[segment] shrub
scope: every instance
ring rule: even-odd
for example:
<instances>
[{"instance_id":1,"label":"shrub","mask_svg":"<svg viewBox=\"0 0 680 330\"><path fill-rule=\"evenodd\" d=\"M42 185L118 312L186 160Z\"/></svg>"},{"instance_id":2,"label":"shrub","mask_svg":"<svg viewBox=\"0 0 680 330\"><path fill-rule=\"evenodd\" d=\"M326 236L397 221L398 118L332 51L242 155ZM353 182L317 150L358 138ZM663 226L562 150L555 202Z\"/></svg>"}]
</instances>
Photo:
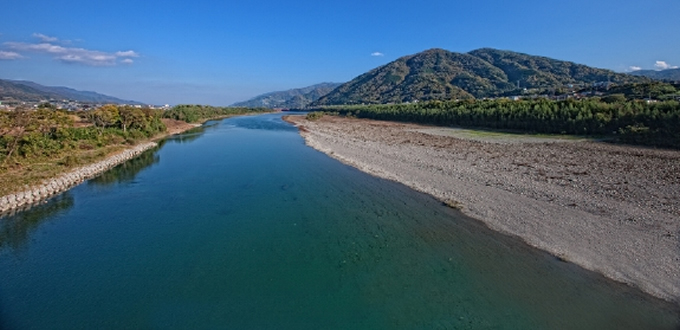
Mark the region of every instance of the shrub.
<instances>
[{"instance_id":1,"label":"shrub","mask_svg":"<svg viewBox=\"0 0 680 330\"><path fill-rule=\"evenodd\" d=\"M322 111L314 111L312 112L311 112L306 115L306 119L312 121L317 120L323 117L325 113Z\"/></svg>"}]
</instances>

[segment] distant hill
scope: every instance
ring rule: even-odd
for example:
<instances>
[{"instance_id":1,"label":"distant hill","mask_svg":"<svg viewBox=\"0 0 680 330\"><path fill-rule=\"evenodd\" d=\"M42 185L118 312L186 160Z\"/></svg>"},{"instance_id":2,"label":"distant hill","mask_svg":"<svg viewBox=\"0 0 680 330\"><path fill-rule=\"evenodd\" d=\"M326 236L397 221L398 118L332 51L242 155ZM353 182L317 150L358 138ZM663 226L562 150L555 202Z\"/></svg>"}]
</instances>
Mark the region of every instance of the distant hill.
<instances>
[{"instance_id":1,"label":"distant hill","mask_svg":"<svg viewBox=\"0 0 680 330\"><path fill-rule=\"evenodd\" d=\"M657 80L663 80L680 81L680 68L675 69L668 69L660 71L650 70L642 70L634 71L630 73L631 75L642 76Z\"/></svg>"},{"instance_id":2,"label":"distant hill","mask_svg":"<svg viewBox=\"0 0 680 330\"><path fill-rule=\"evenodd\" d=\"M0 79L0 99L5 98L11 98L17 100L31 102L39 102L43 100L62 100L64 99L90 103L136 104L144 104L139 102L129 100L125 100L89 91L79 91L71 88L63 87L55 87L45 86L29 81L24 81L4 80Z\"/></svg>"},{"instance_id":3,"label":"distant hill","mask_svg":"<svg viewBox=\"0 0 680 330\"><path fill-rule=\"evenodd\" d=\"M235 103L231 106L244 107L258 107L275 108L298 109L303 108L327 94L340 85L339 83L322 83L302 88L283 91L273 92L257 96L247 101Z\"/></svg>"},{"instance_id":4,"label":"distant hill","mask_svg":"<svg viewBox=\"0 0 680 330\"><path fill-rule=\"evenodd\" d=\"M457 53L439 49L432 49L416 54L403 57L361 75L337 88L313 104L316 105L349 104L366 103L396 103L416 101L458 99L492 97L520 91L518 85L522 88L555 88L568 85L590 84L598 82L628 83L649 81L649 79L586 66L570 62L508 51L485 48L465 53Z\"/></svg>"},{"instance_id":5,"label":"distant hill","mask_svg":"<svg viewBox=\"0 0 680 330\"><path fill-rule=\"evenodd\" d=\"M24 101L33 102L38 102L45 99L56 98L59 95L44 92L28 86L20 84L5 80L0 80L0 99L7 99L7 98Z\"/></svg>"}]
</instances>

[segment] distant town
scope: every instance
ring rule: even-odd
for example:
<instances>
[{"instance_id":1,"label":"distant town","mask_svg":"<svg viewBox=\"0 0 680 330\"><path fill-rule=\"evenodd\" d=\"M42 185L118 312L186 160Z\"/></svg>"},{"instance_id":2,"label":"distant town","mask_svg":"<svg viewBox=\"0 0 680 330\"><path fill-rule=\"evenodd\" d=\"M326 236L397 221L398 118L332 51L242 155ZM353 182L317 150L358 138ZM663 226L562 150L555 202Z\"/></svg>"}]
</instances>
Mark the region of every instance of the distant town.
<instances>
[{"instance_id":1,"label":"distant town","mask_svg":"<svg viewBox=\"0 0 680 330\"><path fill-rule=\"evenodd\" d=\"M75 100L63 99L46 99L36 102L19 100L9 97L3 97L0 101L0 110L13 110L19 107L30 109L38 108L42 104L50 104L53 108L70 111L81 111L98 108L109 103L103 103L83 102ZM130 106L137 108L148 108L153 109L166 110L171 108L170 104L160 105L148 105L130 104ZM119 104L123 106L128 104Z\"/></svg>"}]
</instances>

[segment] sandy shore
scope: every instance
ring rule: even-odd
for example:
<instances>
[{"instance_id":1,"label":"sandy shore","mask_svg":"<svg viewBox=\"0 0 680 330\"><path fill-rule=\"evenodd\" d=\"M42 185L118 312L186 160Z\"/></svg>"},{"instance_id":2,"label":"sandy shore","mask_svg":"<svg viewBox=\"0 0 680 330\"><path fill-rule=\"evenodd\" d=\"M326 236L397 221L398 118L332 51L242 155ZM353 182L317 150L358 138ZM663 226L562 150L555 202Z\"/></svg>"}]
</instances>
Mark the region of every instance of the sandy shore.
<instances>
[{"instance_id":1,"label":"sandy shore","mask_svg":"<svg viewBox=\"0 0 680 330\"><path fill-rule=\"evenodd\" d=\"M520 237L529 244L576 264L670 301L680 301L680 151L656 150L577 140L505 136L426 126L325 116L318 121L307 121L303 116L292 116L287 119L296 124L308 145L352 166L374 175L399 182L453 204L460 205L463 212L484 222L493 229Z\"/></svg>"}]
</instances>

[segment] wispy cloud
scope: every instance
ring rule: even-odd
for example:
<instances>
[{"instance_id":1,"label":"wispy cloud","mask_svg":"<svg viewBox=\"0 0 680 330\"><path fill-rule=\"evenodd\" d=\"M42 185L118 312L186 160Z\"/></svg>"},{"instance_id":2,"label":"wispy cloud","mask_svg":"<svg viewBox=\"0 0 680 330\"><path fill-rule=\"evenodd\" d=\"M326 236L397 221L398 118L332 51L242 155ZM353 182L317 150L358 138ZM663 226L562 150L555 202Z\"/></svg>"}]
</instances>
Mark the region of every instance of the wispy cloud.
<instances>
[{"instance_id":1,"label":"wispy cloud","mask_svg":"<svg viewBox=\"0 0 680 330\"><path fill-rule=\"evenodd\" d=\"M19 59L24 57L19 54L20 53L6 51L0 51L0 60L14 60Z\"/></svg>"},{"instance_id":2,"label":"wispy cloud","mask_svg":"<svg viewBox=\"0 0 680 330\"><path fill-rule=\"evenodd\" d=\"M675 69L679 67L677 66L673 66L664 61L656 61L655 66L654 64L655 68L656 68L660 70L671 69Z\"/></svg>"},{"instance_id":3,"label":"wispy cloud","mask_svg":"<svg viewBox=\"0 0 680 330\"><path fill-rule=\"evenodd\" d=\"M371 53L371 56L376 57L380 57L384 56L384 54L380 52L375 52Z\"/></svg>"},{"instance_id":4,"label":"wispy cloud","mask_svg":"<svg viewBox=\"0 0 680 330\"><path fill-rule=\"evenodd\" d=\"M33 33L33 37L35 37L39 39L43 42L57 42L59 39L55 37L51 37L40 33Z\"/></svg>"},{"instance_id":5,"label":"wispy cloud","mask_svg":"<svg viewBox=\"0 0 680 330\"><path fill-rule=\"evenodd\" d=\"M126 51L108 52L72 47L67 47L56 44L60 40L57 38L38 33L32 35L42 41L38 43L14 42L5 42L3 45L11 51L3 51L1 56L12 57L8 59L22 58L21 52L29 52L50 55L55 59L64 63L80 64L90 66L114 66L118 64L133 64L132 58L140 57L137 52L130 50Z\"/></svg>"},{"instance_id":6,"label":"wispy cloud","mask_svg":"<svg viewBox=\"0 0 680 330\"><path fill-rule=\"evenodd\" d=\"M115 53L116 56L121 57L139 57L139 54L131 50L127 51L119 51Z\"/></svg>"},{"instance_id":7,"label":"wispy cloud","mask_svg":"<svg viewBox=\"0 0 680 330\"><path fill-rule=\"evenodd\" d=\"M642 68L638 66L631 66L627 69L629 69L629 71L637 71L642 70Z\"/></svg>"}]
</instances>

